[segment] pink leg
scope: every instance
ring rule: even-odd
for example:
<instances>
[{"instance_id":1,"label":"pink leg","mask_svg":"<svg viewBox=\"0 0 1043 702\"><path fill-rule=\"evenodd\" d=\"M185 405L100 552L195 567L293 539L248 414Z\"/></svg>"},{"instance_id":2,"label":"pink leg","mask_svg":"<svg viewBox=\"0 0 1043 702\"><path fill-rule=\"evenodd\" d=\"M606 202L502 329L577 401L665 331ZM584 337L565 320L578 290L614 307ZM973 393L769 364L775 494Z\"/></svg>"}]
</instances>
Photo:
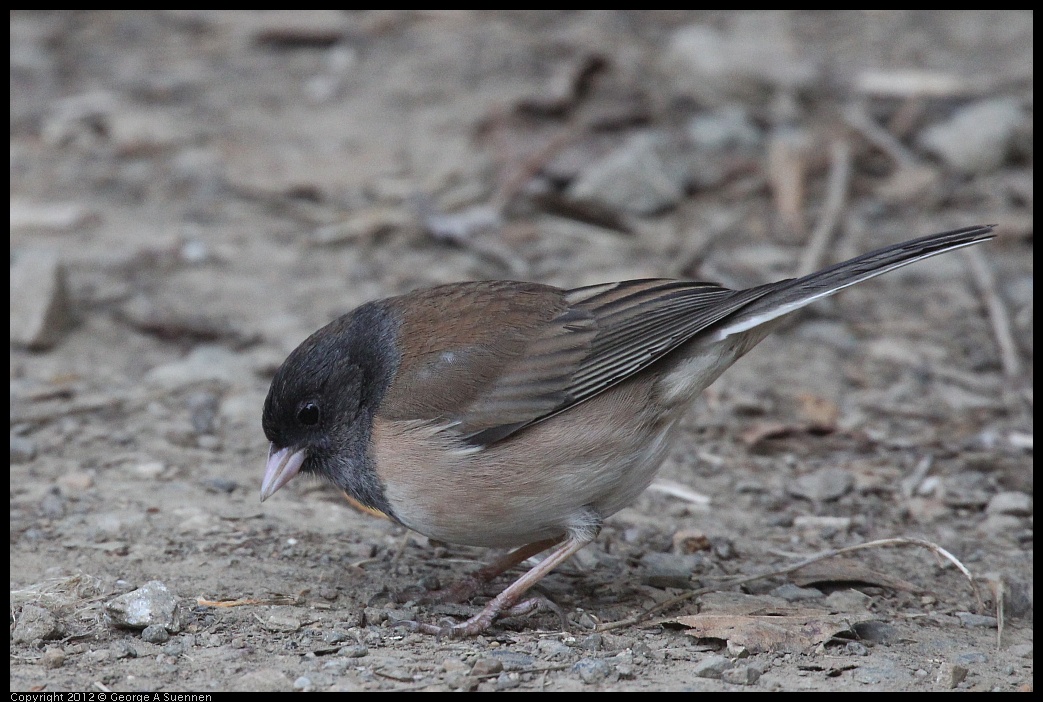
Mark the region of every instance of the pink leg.
<instances>
[{"instance_id":1,"label":"pink leg","mask_svg":"<svg viewBox=\"0 0 1043 702\"><path fill-rule=\"evenodd\" d=\"M535 542L518 548L475 571L449 587L432 593L420 599L421 602L434 603L461 602L470 598L484 585L511 568L561 542L564 537L556 537Z\"/></svg>"},{"instance_id":2,"label":"pink leg","mask_svg":"<svg viewBox=\"0 0 1043 702\"><path fill-rule=\"evenodd\" d=\"M446 635L452 638L459 638L476 635L487 629L500 614L511 609L519 600L523 594L556 567L565 561L590 542L592 538L579 538L571 535L563 542L545 559L526 573L505 589L480 612L465 622L446 628L420 623L416 624L417 630L441 636ZM523 551L527 551L545 542L538 542L521 548L486 568L491 568Z\"/></svg>"}]
</instances>

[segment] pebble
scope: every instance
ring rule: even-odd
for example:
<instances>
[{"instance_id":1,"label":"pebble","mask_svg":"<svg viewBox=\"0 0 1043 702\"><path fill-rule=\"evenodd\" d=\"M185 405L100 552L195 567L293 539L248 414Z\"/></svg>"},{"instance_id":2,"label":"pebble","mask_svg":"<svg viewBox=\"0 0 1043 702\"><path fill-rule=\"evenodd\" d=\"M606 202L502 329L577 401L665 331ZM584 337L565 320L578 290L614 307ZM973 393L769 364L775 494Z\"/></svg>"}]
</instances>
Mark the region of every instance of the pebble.
<instances>
[{"instance_id":1,"label":"pebble","mask_svg":"<svg viewBox=\"0 0 1043 702\"><path fill-rule=\"evenodd\" d=\"M606 661L602 659L584 658L576 662L572 668L572 672L578 674L583 683L588 684L595 684L607 681L614 671L612 666Z\"/></svg>"},{"instance_id":2,"label":"pebble","mask_svg":"<svg viewBox=\"0 0 1043 702\"><path fill-rule=\"evenodd\" d=\"M825 594L816 588L803 588L791 583L786 583L774 589L770 594L777 597L784 599L790 602L805 600L821 599Z\"/></svg>"},{"instance_id":3,"label":"pebble","mask_svg":"<svg viewBox=\"0 0 1043 702\"><path fill-rule=\"evenodd\" d=\"M10 341L15 345L34 350L46 350L57 344L62 337L72 318L71 301L67 292L65 271L56 252L39 249L29 249L16 254L10 273Z\"/></svg>"},{"instance_id":4,"label":"pebble","mask_svg":"<svg viewBox=\"0 0 1043 702\"><path fill-rule=\"evenodd\" d=\"M679 555L671 553L647 552L641 556L641 564L644 572L641 580L646 584L658 588L675 588L684 589L690 587L692 574L706 561L705 557L700 554Z\"/></svg>"},{"instance_id":5,"label":"pebble","mask_svg":"<svg viewBox=\"0 0 1043 702\"><path fill-rule=\"evenodd\" d=\"M981 627L984 628L995 628L999 625L997 617L987 615L983 615L967 612L956 612L955 615L964 627L969 628Z\"/></svg>"},{"instance_id":6,"label":"pebble","mask_svg":"<svg viewBox=\"0 0 1043 702\"><path fill-rule=\"evenodd\" d=\"M833 592L826 597L824 602L831 610L839 612L862 612L868 610L874 599L860 591L853 589L846 589Z\"/></svg>"},{"instance_id":7,"label":"pebble","mask_svg":"<svg viewBox=\"0 0 1043 702\"><path fill-rule=\"evenodd\" d=\"M235 692L248 692L252 693L263 692L288 692L294 690L292 682L279 671L265 668L247 673L238 678L232 680L229 689Z\"/></svg>"},{"instance_id":8,"label":"pebble","mask_svg":"<svg viewBox=\"0 0 1043 702\"><path fill-rule=\"evenodd\" d=\"M989 501L985 511L988 514L1003 514L1017 516L1030 516L1032 513L1032 496L1025 493L1014 491L1001 492L993 496Z\"/></svg>"},{"instance_id":9,"label":"pebble","mask_svg":"<svg viewBox=\"0 0 1043 702\"><path fill-rule=\"evenodd\" d=\"M180 605L165 584L159 581L150 581L140 588L110 600L105 606L105 611L113 625L122 628L143 629L151 625L158 625L173 633L179 632L182 626Z\"/></svg>"},{"instance_id":10,"label":"pebble","mask_svg":"<svg viewBox=\"0 0 1043 702\"><path fill-rule=\"evenodd\" d=\"M143 628L141 635L142 639L147 642L157 644L166 643L170 638L170 634L162 625L156 624L152 624Z\"/></svg>"},{"instance_id":11,"label":"pebble","mask_svg":"<svg viewBox=\"0 0 1043 702\"><path fill-rule=\"evenodd\" d=\"M936 680L937 685L943 689L955 689L959 684L965 680L969 672L967 668L963 666L950 663L945 663L941 667Z\"/></svg>"},{"instance_id":12,"label":"pebble","mask_svg":"<svg viewBox=\"0 0 1043 702\"><path fill-rule=\"evenodd\" d=\"M677 29L670 38L663 53L662 70L677 92L711 104L764 99L776 88L794 88L814 83L818 78L818 70L810 60L803 60L769 13L760 18L755 17L737 18L728 31L706 24L691 24Z\"/></svg>"},{"instance_id":13,"label":"pebble","mask_svg":"<svg viewBox=\"0 0 1043 702\"><path fill-rule=\"evenodd\" d=\"M696 677L712 679L720 679L725 671L731 668L733 664L727 657L715 655L710 655L696 663L692 671Z\"/></svg>"},{"instance_id":14,"label":"pebble","mask_svg":"<svg viewBox=\"0 0 1043 702\"><path fill-rule=\"evenodd\" d=\"M13 434L10 435L10 464L17 464L25 463L34 459L37 454L37 448L36 444L33 440Z\"/></svg>"},{"instance_id":15,"label":"pebble","mask_svg":"<svg viewBox=\"0 0 1043 702\"><path fill-rule=\"evenodd\" d=\"M720 678L727 683L737 685L753 685L759 680L763 673L758 667L751 665L738 665L721 672Z\"/></svg>"},{"instance_id":16,"label":"pebble","mask_svg":"<svg viewBox=\"0 0 1043 702\"><path fill-rule=\"evenodd\" d=\"M578 200L596 202L611 209L625 211L637 215L652 215L676 206L685 195L671 176L656 147L656 136L651 134L639 134L625 144L589 166L583 171L569 189L569 195Z\"/></svg>"},{"instance_id":17,"label":"pebble","mask_svg":"<svg viewBox=\"0 0 1043 702\"><path fill-rule=\"evenodd\" d=\"M516 651L508 650L497 650L490 652L491 657L495 659L501 663L504 671L510 672L519 671L530 669L536 666L536 659L530 655Z\"/></svg>"},{"instance_id":18,"label":"pebble","mask_svg":"<svg viewBox=\"0 0 1043 702\"><path fill-rule=\"evenodd\" d=\"M502 662L494 658L481 658L475 662L471 669L470 674L477 677L483 677L498 674L503 671L503 666Z\"/></svg>"},{"instance_id":19,"label":"pebble","mask_svg":"<svg viewBox=\"0 0 1043 702\"><path fill-rule=\"evenodd\" d=\"M55 648L45 651L42 657L41 662L44 667L48 669L54 669L62 667L66 661L66 653L60 649Z\"/></svg>"},{"instance_id":20,"label":"pebble","mask_svg":"<svg viewBox=\"0 0 1043 702\"><path fill-rule=\"evenodd\" d=\"M495 690L507 690L514 689L520 686L521 682L521 677L519 673L508 673L504 672L498 676L495 682Z\"/></svg>"},{"instance_id":21,"label":"pebble","mask_svg":"<svg viewBox=\"0 0 1043 702\"><path fill-rule=\"evenodd\" d=\"M861 640L871 643L887 644L897 641L899 637L899 630L894 626L888 623L871 620L854 624L852 628Z\"/></svg>"},{"instance_id":22,"label":"pebble","mask_svg":"<svg viewBox=\"0 0 1043 702\"><path fill-rule=\"evenodd\" d=\"M17 619L11 638L14 643L28 643L39 640L46 640L60 638L64 635L64 628L53 614L45 608L31 604L25 604L22 609Z\"/></svg>"},{"instance_id":23,"label":"pebble","mask_svg":"<svg viewBox=\"0 0 1043 702\"><path fill-rule=\"evenodd\" d=\"M846 471L836 468L825 468L809 474L802 475L787 484L787 490L791 495L804 498L816 502L825 502L838 499L850 491L854 484L853 477Z\"/></svg>"},{"instance_id":24,"label":"pebble","mask_svg":"<svg viewBox=\"0 0 1043 702\"><path fill-rule=\"evenodd\" d=\"M572 655L572 649L560 641L553 639L542 639L537 644L537 650L542 657L552 660L568 657Z\"/></svg>"},{"instance_id":25,"label":"pebble","mask_svg":"<svg viewBox=\"0 0 1043 702\"><path fill-rule=\"evenodd\" d=\"M274 632L294 632L299 630L302 626L301 621L298 617L292 614L281 612L276 612L271 614L264 620L263 625L267 630Z\"/></svg>"},{"instance_id":26,"label":"pebble","mask_svg":"<svg viewBox=\"0 0 1043 702\"><path fill-rule=\"evenodd\" d=\"M949 120L934 125L924 130L919 139L920 145L926 150L936 155L952 169L963 173L978 174L991 172L1004 165L1008 159L1020 126L1026 121L1026 116L1019 102L1013 99L1004 98L983 100L957 110Z\"/></svg>"},{"instance_id":27,"label":"pebble","mask_svg":"<svg viewBox=\"0 0 1043 702\"><path fill-rule=\"evenodd\" d=\"M197 347L183 359L154 367L144 377L148 383L165 388L174 389L206 381L215 381L234 386L249 386L254 380L248 363L242 356L223 347L209 344L204 344Z\"/></svg>"}]
</instances>

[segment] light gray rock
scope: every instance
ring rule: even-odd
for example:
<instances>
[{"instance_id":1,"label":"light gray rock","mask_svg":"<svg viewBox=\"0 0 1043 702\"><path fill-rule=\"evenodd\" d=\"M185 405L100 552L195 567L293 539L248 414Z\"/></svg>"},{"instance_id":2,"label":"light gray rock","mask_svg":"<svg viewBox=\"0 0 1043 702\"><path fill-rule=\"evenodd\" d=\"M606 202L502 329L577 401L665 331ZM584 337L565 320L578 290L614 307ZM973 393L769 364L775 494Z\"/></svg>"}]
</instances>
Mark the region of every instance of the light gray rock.
<instances>
[{"instance_id":1,"label":"light gray rock","mask_svg":"<svg viewBox=\"0 0 1043 702\"><path fill-rule=\"evenodd\" d=\"M144 629L152 625L158 625L172 633L180 632L182 626L182 620L180 606L177 600L164 583L157 581L150 581L140 588L115 598L106 604L106 613L115 627L133 629Z\"/></svg>"},{"instance_id":2,"label":"light gray rock","mask_svg":"<svg viewBox=\"0 0 1043 702\"><path fill-rule=\"evenodd\" d=\"M71 302L68 295L64 269L56 252L39 249L29 249L18 254L10 270L10 339L13 344L33 350L44 350L52 347L60 341L72 318Z\"/></svg>"}]
</instances>

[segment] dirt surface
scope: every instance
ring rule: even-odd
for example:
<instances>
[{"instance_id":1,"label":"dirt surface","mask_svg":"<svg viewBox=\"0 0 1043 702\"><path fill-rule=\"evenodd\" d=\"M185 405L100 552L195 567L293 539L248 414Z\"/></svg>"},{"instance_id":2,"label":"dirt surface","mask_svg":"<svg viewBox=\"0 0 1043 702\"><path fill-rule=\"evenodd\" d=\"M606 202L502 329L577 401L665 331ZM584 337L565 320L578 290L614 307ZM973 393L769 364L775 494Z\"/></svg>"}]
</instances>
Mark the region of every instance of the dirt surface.
<instances>
[{"instance_id":1,"label":"dirt surface","mask_svg":"<svg viewBox=\"0 0 1043 702\"><path fill-rule=\"evenodd\" d=\"M1032 689L1032 14L878 12L845 14L627 13L13 13L11 17L11 255L21 283L12 288L11 419L11 689L20 691L429 690L1017 690ZM761 345L696 401L656 486L608 522L597 541L544 581L539 591L566 614L567 630L553 611L503 621L475 640L443 641L394 627L395 619L458 620L485 600L438 607L394 597L452 582L494 554L436 542L350 508L334 489L301 480L260 506L257 498L267 447L258 419L271 374L287 353L317 327L369 299L446 281L513 277L567 286L645 276L692 277L741 287L791 276L807 260L820 266L904 238L980 223L999 223L996 241L892 273L816 305ZM732 586L725 576L768 572L822 551L888 537L924 538L950 551L969 568L981 598L952 564L923 547L864 549L789 575ZM114 599L159 580L176 600L178 614L142 631L114 626ZM710 592L627 626L610 626L697 586Z\"/></svg>"}]
</instances>

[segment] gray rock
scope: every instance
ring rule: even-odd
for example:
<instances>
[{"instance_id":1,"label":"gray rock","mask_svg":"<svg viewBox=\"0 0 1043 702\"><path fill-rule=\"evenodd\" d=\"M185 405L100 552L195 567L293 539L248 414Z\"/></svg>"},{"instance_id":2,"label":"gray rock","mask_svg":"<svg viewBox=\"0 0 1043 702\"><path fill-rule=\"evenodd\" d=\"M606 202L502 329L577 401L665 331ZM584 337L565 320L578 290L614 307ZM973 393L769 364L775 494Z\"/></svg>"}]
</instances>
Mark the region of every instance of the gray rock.
<instances>
[{"instance_id":1,"label":"gray rock","mask_svg":"<svg viewBox=\"0 0 1043 702\"><path fill-rule=\"evenodd\" d=\"M495 690L505 690L514 689L520 686L521 682L521 678L520 674L503 672L497 678L495 682Z\"/></svg>"},{"instance_id":2,"label":"gray rock","mask_svg":"<svg viewBox=\"0 0 1043 702\"><path fill-rule=\"evenodd\" d=\"M662 588L678 588L682 589L690 587L692 573L696 571L704 559L698 554L681 555L672 553L646 552L641 559L641 563L644 570L643 582L653 587Z\"/></svg>"},{"instance_id":3,"label":"gray rock","mask_svg":"<svg viewBox=\"0 0 1043 702\"><path fill-rule=\"evenodd\" d=\"M242 356L223 347L214 345L199 345L184 359L152 368L145 376L147 382L161 387L174 389L203 381L214 381L236 386L248 386L254 381L249 364Z\"/></svg>"},{"instance_id":4,"label":"gray rock","mask_svg":"<svg viewBox=\"0 0 1043 702\"><path fill-rule=\"evenodd\" d=\"M489 656L499 661L502 665L504 671L511 672L520 671L530 669L536 667L536 659L530 655L516 651L508 650L495 650L489 652Z\"/></svg>"},{"instance_id":5,"label":"gray rock","mask_svg":"<svg viewBox=\"0 0 1043 702\"><path fill-rule=\"evenodd\" d=\"M787 485L788 492L792 495L810 500L814 502L823 502L837 499L852 489L854 481L851 475L842 469L834 468L826 468L801 476Z\"/></svg>"},{"instance_id":6,"label":"gray rock","mask_svg":"<svg viewBox=\"0 0 1043 702\"><path fill-rule=\"evenodd\" d=\"M140 588L115 598L106 604L105 611L114 626L131 629L144 629L151 625L158 625L173 633L179 632L182 627L181 609L177 600L164 583L157 581L150 581Z\"/></svg>"},{"instance_id":7,"label":"gray rock","mask_svg":"<svg viewBox=\"0 0 1043 702\"><path fill-rule=\"evenodd\" d=\"M1027 119L1019 102L1009 98L985 100L963 107L945 122L933 125L924 131L919 140L921 146L937 156L951 168L964 173L986 173L996 170L1007 161L1020 125Z\"/></svg>"},{"instance_id":8,"label":"gray rock","mask_svg":"<svg viewBox=\"0 0 1043 702\"><path fill-rule=\"evenodd\" d=\"M638 215L649 215L664 211L676 205L682 200L684 193L672 177L657 149L657 138L651 134L641 134L634 137L627 143L589 166L570 187L569 196L579 200L594 202L613 209L626 211Z\"/></svg>"},{"instance_id":9,"label":"gray rock","mask_svg":"<svg viewBox=\"0 0 1043 702\"><path fill-rule=\"evenodd\" d=\"M799 88L817 81L818 71L812 63L799 59L800 53L795 50L789 37L780 28L781 24L765 12L762 17L736 18L727 31L706 24L691 24L675 31L663 53L662 68L676 92L709 102L716 103L737 98L744 101L760 98L765 99L777 88Z\"/></svg>"},{"instance_id":10,"label":"gray rock","mask_svg":"<svg viewBox=\"0 0 1043 702\"><path fill-rule=\"evenodd\" d=\"M714 111L701 114L691 119L687 126L686 135L695 147L707 150L722 150L740 148L756 148L762 140L762 133L750 118L748 111L737 106L729 106Z\"/></svg>"},{"instance_id":11,"label":"gray rock","mask_svg":"<svg viewBox=\"0 0 1043 702\"><path fill-rule=\"evenodd\" d=\"M824 597L823 592L816 588L803 588L791 583L786 583L772 590L770 594L790 602L819 599Z\"/></svg>"},{"instance_id":12,"label":"gray rock","mask_svg":"<svg viewBox=\"0 0 1043 702\"><path fill-rule=\"evenodd\" d=\"M65 664L66 656L65 652L60 649L48 649L43 655L41 661L42 665L48 669L54 669L62 667Z\"/></svg>"},{"instance_id":13,"label":"gray rock","mask_svg":"<svg viewBox=\"0 0 1043 702\"><path fill-rule=\"evenodd\" d=\"M758 667L751 665L739 665L721 672L721 678L724 682L735 685L750 685L754 684L759 680L763 673Z\"/></svg>"},{"instance_id":14,"label":"gray rock","mask_svg":"<svg viewBox=\"0 0 1043 702\"><path fill-rule=\"evenodd\" d=\"M481 658L474 663L470 672L471 675L477 677L485 677L500 674L503 670L503 666L502 662L494 658Z\"/></svg>"},{"instance_id":15,"label":"gray rock","mask_svg":"<svg viewBox=\"0 0 1043 702\"><path fill-rule=\"evenodd\" d=\"M10 464L17 464L25 463L34 459L37 454L37 447L35 442L27 438L11 434L10 439Z\"/></svg>"},{"instance_id":16,"label":"gray rock","mask_svg":"<svg viewBox=\"0 0 1043 702\"><path fill-rule=\"evenodd\" d=\"M72 318L71 302L68 296L64 270L56 252L31 248L18 254L10 270L10 339L13 344L34 350L46 350L58 343Z\"/></svg>"},{"instance_id":17,"label":"gray rock","mask_svg":"<svg viewBox=\"0 0 1043 702\"><path fill-rule=\"evenodd\" d=\"M986 509L986 514L1003 514L1017 516L1030 516L1032 513L1032 496L1025 493L1014 491L998 493L990 499Z\"/></svg>"},{"instance_id":18,"label":"gray rock","mask_svg":"<svg viewBox=\"0 0 1043 702\"><path fill-rule=\"evenodd\" d=\"M696 663L693 669L693 673L696 677L712 679L720 679L723 673L732 667L732 663L727 657L715 655L710 655Z\"/></svg>"},{"instance_id":19,"label":"gray rock","mask_svg":"<svg viewBox=\"0 0 1043 702\"><path fill-rule=\"evenodd\" d=\"M144 628L141 634L142 640L150 643L159 644L166 643L170 638L170 633L161 625L155 623Z\"/></svg>"},{"instance_id":20,"label":"gray rock","mask_svg":"<svg viewBox=\"0 0 1043 702\"><path fill-rule=\"evenodd\" d=\"M614 672L613 665L602 659L583 658L575 663L572 668L572 673L577 673L582 681L586 684L595 684L607 681Z\"/></svg>"},{"instance_id":21,"label":"gray rock","mask_svg":"<svg viewBox=\"0 0 1043 702\"><path fill-rule=\"evenodd\" d=\"M230 691L255 692L288 692L294 689L291 681L283 673L270 669L263 669L249 672L236 679L232 680L230 686Z\"/></svg>"},{"instance_id":22,"label":"gray rock","mask_svg":"<svg viewBox=\"0 0 1043 702\"><path fill-rule=\"evenodd\" d=\"M955 615L964 627L971 628L979 627L984 628L995 628L999 625L997 617L987 615L983 615L967 612L956 612Z\"/></svg>"},{"instance_id":23,"label":"gray rock","mask_svg":"<svg viewBox=\"0 0 1043 702\"><path fill-rule=\"evenodd\" d=\"M950 663L946 663L942 665L936 680L938 687L945 689L955 689L959 684L965 680L969 671L966 667Z\"/></svg>"},{"instance_id":24,"label":"gray rock","mask_svg":"<svg viewBox=\"0 0 1043 702\"><path fill-rule=\"evenodd\" d=\"M16 643L29 643L39 640L45 640L61 638L64 634L64 628L53 614L45 608L31 604L26 604L22 609L18 617L13 631L11 635L12 641Z\"/></svg>"},{"instance_id":25,"label":"gray rock","mask_svg":"<svg viewBox=\"0 0 1043 702\"><path fill-rule=\"evenodd\" d=\"M873 643L880 643L885 644L897 641L900 635L899 630L894 626L885 622L873 621L868 621L855 624L851 627L861 640Z\"/></svg>"}]
</instances>

